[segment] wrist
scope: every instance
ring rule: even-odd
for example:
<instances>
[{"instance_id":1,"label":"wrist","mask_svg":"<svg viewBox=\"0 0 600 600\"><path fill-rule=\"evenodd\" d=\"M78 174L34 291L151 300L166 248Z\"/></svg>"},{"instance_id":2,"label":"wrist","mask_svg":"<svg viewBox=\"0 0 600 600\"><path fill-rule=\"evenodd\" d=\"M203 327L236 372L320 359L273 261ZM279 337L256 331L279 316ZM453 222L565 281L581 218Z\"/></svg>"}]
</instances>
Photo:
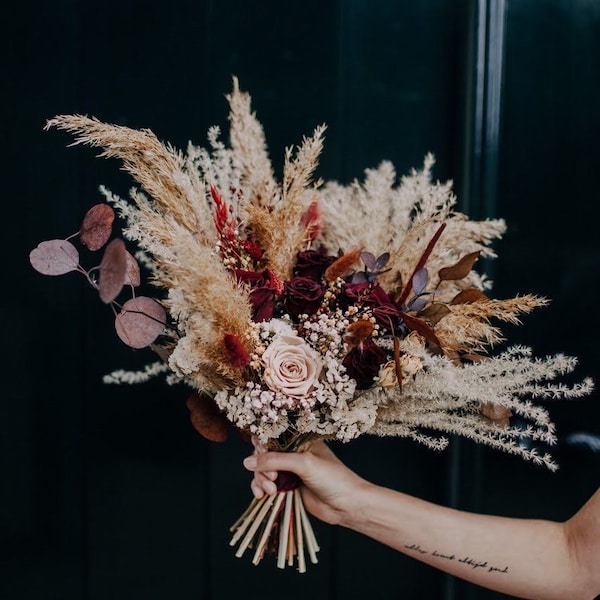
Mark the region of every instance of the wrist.
<instances>
[{"instance_id":1,"label":"wrist","mask_svg":"<svg viewBox=\"0 0 600 600\"><path fill-rule=\"evenodd\" d=\"M349 500L340 512L339 525L355 531L362 531L369 518L370 513L369 508L376 493L378 486L360 478L350 495Z\"/></svg>"}]
</instances>

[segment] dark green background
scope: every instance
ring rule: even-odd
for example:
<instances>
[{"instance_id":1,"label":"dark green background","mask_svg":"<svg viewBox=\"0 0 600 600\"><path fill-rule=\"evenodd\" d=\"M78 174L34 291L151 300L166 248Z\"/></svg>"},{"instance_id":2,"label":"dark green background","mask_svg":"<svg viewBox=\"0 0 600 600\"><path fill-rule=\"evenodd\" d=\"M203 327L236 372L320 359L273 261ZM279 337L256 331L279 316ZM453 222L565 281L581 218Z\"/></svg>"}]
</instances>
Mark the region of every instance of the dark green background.
<instances>
[{"instance_id":1,"label":"dark green background","mask_svg":"<svg viewBox=\"0 0 600 600\"><path fill-rule=\"evenodd\" d=\"M449 578L358 535L318 524L322 561L305 576L235 558L228 544L228 527L250 499L249 477L240 464L249 449L238 439L219 446L204 441L190 427L184 402L188 391L158 382L129 388L103 386L101 376L115 368L138 368L154 357L126 349L114 335L111 314L79 277L45 278L31 270L26 256L39 241L76 232L85 209L100 200L99 183L124 196L132 183L113 161L98 161L90 149L67 149L68 135L42 131L46 119L61 113L83 113L123 125L151 128L162 139L182 148L189 140L202 146L208 126L225 123L232 74L251 95L278 169L285 149L321 122L329 124L320 176L349 181L384 158L395 162L399 175L421 165L426 151L437 155L436 179L453 179L463 206L475 217L501 216L510 227L490 271L498 298L532 291L552 298L552 306L526 318L524 327L509 330L510 340L531 345L537 354L564 352L582 358L577 375L598 377L598 175L600 164L600 4L589 0L419 0L292 0L80 1L23 2L3 8L3 118L1 122L4 274L1 295L4 326L1 412L0 597L10 600L89 600L277 598L504 598ZM595 397L552 406L561 441L554 451L562 467L558 474L460 442L441 455L402 440L362 439L336 450L365 478L440 503L511 516L565 519L599 486L599 454L566 445L565 436L583 430L600 436L600 409ZM505 34L499 61L483 53L483 70L477 71L474 50L482 30L473 14L505 8ZM501 116L473 99L477 83L503 73Z\"/></svg>"}]
</instances>

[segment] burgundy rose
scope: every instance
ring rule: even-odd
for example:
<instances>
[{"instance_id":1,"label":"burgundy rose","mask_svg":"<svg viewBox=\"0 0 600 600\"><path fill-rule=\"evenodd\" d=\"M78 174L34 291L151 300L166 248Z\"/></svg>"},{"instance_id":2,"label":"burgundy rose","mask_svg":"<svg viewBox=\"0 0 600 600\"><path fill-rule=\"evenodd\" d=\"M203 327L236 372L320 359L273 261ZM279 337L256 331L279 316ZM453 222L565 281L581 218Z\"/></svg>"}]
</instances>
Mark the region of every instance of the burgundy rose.
<instances>
[{"instance_id":1,"label":"burgundy rose","mask_svg":"<svg viewBox=\"0 0 600 600\"><path fill-rule=\"evenodd\" d=\"M253 321L258 322L270 320L273 316L277 291L277 283L268 270L262 272L248 271L239 269L234 272L238 281L250 287L249 296L253 311Z\"/></svg>"},{"instance_id":2,"label":"burgundy rose","mask_svg":"<svg viewBox=\"0 0 600 600\"><path fill-rule=\"evenodd\" d=\"M388 361L384 350L375 344L371 339L367 339L358 346L352 349L343 360L343 364L349 376L356 381L356 388L360 390L368 389L373 384L373 380L379 373L382 364Z\"/></svg>"},{"instance_id":3,"label":"burgundy rose","mask_svg":"<svg viewBox=\"0 0 600 600\"><path fill-rule=\"evenodd\" d=\"M301 314L314 314L321 304L324 296L324 286L320 283L307 277L296 277L285 285L284 294L284 305L285 309L290 316L295 319Z\"/></svg>"},{"instance_id":4,"label":"burgundy rose","mask_svg":"<svg viewBox=\"0 0 600 600\"><path fill-rule=\"evenodd\" d=\"M321 251L308 250L303 252L298 253L296 265L294 269L294 275L300 277L306 277L317 281L321 280L328 266L336 260L336 256L330 256Z\"/></svg>"}]
</instances>

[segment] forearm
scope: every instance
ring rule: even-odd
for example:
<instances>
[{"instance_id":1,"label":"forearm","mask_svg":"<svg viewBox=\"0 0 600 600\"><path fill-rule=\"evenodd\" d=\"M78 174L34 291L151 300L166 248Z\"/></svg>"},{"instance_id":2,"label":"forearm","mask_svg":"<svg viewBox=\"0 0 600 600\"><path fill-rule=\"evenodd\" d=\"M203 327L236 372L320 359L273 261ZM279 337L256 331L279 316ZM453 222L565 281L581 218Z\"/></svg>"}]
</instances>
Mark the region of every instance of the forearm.
<instances>
[{"instance_id":1,"label":"forearm","mask_svg":"<svg viewBox=\"0 0 600 600\"><path fill-rule=\"evenodd\" d=\"M433 504L387 489L366 483L357 494L356 509L344 517L341 524L381 542L434 567L479 585L522 598L555 600L573 599L591 600L593 596L585 589L586 585L576 573L563 524L546 521L524 520L465 513Z\"/></svg>"}]
</instances>

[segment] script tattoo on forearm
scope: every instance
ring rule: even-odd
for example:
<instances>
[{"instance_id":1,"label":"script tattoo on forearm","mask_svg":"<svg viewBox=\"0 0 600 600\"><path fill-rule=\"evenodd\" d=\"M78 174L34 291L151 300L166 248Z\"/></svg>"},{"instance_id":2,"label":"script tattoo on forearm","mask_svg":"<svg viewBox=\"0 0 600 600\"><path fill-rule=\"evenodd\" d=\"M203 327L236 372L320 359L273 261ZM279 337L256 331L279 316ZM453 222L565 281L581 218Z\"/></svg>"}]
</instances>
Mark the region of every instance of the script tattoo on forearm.
<instances>
[{"instance_id":1,"label":"script tattoo on forearm","mask_svg":"<svg viewBox=\"0 0 600 600\"><path fill-rule=\"evenodd\" d=\"M461 557L460 555L450 554L444 554L434 549L433 551L429 551L416 544L412 544L403 546L408 550L421 555L428 555L450 561L455 561L466 565L476 570L481 569L487 570L490 573L494 572L501 573L508 573L508 565L502 568L489 564L488 561L482 561L474 559L468 556Z\"/></svg>"}]
</instances>

